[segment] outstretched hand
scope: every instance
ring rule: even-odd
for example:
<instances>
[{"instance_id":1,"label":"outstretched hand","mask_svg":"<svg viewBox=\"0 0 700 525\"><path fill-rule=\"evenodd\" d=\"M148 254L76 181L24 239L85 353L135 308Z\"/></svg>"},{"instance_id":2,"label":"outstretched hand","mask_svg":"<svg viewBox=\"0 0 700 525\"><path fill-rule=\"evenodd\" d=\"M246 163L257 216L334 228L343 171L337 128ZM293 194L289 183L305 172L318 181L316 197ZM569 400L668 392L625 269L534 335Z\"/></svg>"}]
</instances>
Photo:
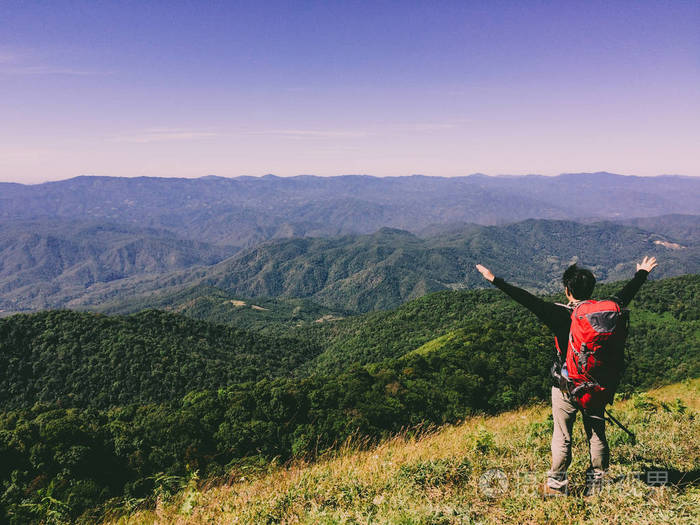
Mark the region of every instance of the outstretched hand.
<instances>
[{"instance_id":1,"label":"outstretched hand","mask_svg":"<svg viewBox=\"0 0 700 525\"><path fill-rule=\"evenodd\" d=\"M495 278L492 272L488 269L482 265L478 264L477 263L476 268L480 273L481 273L484 278L490 282L493 282L494 278Z\"/></svg>"},{"instance_id":2,"label":"outstretched hand","mask_svg":"<svg viewBox=\"0 0 700 525\"><path fill-rule=\"evenodd\" d=\"M642 270L646 270L644 271L650 272L657 266L656 257L651 257L645 256L641 263L636 264L637 271Z\"/></svg>"}]
</instances>

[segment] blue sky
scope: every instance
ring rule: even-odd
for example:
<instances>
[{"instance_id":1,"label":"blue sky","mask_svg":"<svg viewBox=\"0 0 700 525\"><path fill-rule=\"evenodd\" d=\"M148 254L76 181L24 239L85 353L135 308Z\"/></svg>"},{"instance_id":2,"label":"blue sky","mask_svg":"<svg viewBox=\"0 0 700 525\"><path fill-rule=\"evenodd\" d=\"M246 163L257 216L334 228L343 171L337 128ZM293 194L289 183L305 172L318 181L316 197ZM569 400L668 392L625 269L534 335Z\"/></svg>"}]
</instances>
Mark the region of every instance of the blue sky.
<instances>
[{"instance_id":1,"label":"blue sky","mask_svg":"<svg viewBox=\"0 0 700 525\"><path fill-rule=\"evenodd\" d=\"M0 180L33 183L87 174L121 176L279 175L364 173L380 176L421 174L434 175L557 173L602 170L641 175L672 173L700 176L700 1L594 2L403 1L391 2L180 2L18 2L0 1Z\"/></svg>"}]
</instances>

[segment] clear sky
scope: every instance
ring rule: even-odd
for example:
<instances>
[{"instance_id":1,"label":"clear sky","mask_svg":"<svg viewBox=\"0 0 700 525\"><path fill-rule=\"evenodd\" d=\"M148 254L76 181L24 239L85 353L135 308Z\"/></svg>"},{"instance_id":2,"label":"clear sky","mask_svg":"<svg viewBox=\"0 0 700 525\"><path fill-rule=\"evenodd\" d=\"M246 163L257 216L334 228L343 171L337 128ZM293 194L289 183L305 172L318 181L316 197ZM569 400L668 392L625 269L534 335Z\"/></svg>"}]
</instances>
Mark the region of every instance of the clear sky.
<instances>
[{"instance_id":1,"label":"clear sky","mask_svg":"<svg viewBox=\"0 0 700 525\"><path fill-rule=\"evenodd\" d=\"M0 1L0 180L33 183L82 175L197 177L210 174L225 176L365 173L380 176L420 174L435 175L558 173L602 170L637 175L677 174L700 175L700 3L696 1L438 1L175 1Z\"/></svg>"}]
</instances>

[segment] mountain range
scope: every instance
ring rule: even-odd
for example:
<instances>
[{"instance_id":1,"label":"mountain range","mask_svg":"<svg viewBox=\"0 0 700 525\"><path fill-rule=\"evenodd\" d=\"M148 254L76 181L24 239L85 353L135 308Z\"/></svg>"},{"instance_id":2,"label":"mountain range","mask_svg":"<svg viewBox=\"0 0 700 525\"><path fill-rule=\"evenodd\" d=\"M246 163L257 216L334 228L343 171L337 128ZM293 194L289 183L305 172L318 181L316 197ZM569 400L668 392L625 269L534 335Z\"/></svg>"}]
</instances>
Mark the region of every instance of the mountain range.
<instances>
[{"instance_id":1,"label":"mountain range","mask_svg":"<svg viewBox=\"0 0 700 525\"><path fill-rule=\"evenodd\" d=\"M0 227L0 308L8 312L64 307L125 313L148 307L177 307L179 299L195 288L215 288L232 300L252 298L304 298L333 311L365 311L392 308L410 299L439 290L483 287L485 283L473 267L478 261L490 267L498 274L534 291L557 292L562 271L574 261L590 267L601 281L621 280L633 273L635 261L646 255L656 255L661 262L659 278L697 272L700 267L700 245L696 238L700 217L677 216L660 219L660 230L681 233L681 239L626 225L610 222L582 224L569 221L531 220L503 226L464 225L446 227L443 232L424 237L387 227L369 235L357 234L325 238L296 238L271 241L245 250L177 238L167 231L115 225L84 225L75 222L47 224L39 222Z\"/></svg>"},{"instance_id":2,"label":"mountain range","mask_svg":"<svg viewBox=\"0 0 700 525\"><path fill-rule=\"evenodd\" d=\"M168 297L202 287L216 289L231 300L270 298L304 298L331 312L386 309L433 291L484 286L472 266L479 261L534 291L555 292L562 269L575 260L592 267L602 281L626 278L634 260L649 253L664 261L657 273L663 277L698 272L700 182L691 177L669 176L643 178L600 173L555 176L435 178L419 176L391 178L348 176L327 178L307 176L177 179L84 177L37 185L0 184L0 314L49 308L84 308L123 313L158 304L176 307L177 300Z\"/></svg>"},{"instance_id":3,"label":"mountain range","mask_svg":"<svg viewBox=\"0 0 700 525\"><path fill-rule=\"evenodd\" d=\"M694 214L699 213L700 183L699 178L676 176L640 177L595 173L591 174L566 174L554 177L532 175L520 177L474 175L451 178L416 176L383 178L353 175L334 177L301 176L284 178L274 176L225 178L209 176L197 179L82 177L36 185L0 184L0 220L7 221L53 218L118 222L169 230L181 237L220 244L247 247L272 238L311 236L332 236L353 233L371 233L384 226L416 232L430 225L460 222L500 224L534 218L579 220L648 217L673 213Z\"/></svg>"},{"instance_id":4,"label":"mountain range","mask_svg":"<svg viewBox=\"0 0 700 525\"><path fill-rule=\"evenodd\" d=\"M50 298L65 307L98 310L111 313L129 313L147 307L180 307L188 289L213 288L235 300L270 298L305 298L330 310L364 312L395 307L408 300L439 290L483 287L486 283L473 267L478 261L492 268L494 272L535 292L559 291L561 274L568 265L577 262L591 268L600 281L621 280L634 274L635 263L645 255L655 255L662 263L657 271L658 278L698 272L700 261L698 244L611 222L584 224L567 221L529 220L505 226L468 226L463 229L425 238L400 230L384 228L370 235L350 235L327 238L301 238L272 241L237 253L211 266L201 265L173 272L142 274L89 286L82 294L62 297L60 290ZM36 296L44 303L47 296Z\"/></svg>"}]
</instances>

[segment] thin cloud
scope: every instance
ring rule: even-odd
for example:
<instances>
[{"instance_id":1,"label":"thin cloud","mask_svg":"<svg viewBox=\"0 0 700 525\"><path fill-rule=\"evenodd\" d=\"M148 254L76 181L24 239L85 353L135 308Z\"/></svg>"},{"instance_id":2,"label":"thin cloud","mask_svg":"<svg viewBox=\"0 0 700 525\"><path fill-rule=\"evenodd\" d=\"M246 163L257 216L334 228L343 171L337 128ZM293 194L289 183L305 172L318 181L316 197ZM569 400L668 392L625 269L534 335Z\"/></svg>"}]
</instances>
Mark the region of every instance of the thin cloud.
<instances>
[{"instance_id":1,"label":"thin cloud","mask_svg":"<svg viewBox=\"0 0 700 525\"><path fill-rule=\"evenodd\" d=\"M406 126L407 128L415 131L422 132L431 132L448 130L457 128L458 124L452 122L448 123L444 123L436 122L433 123L429 122L424 123L418 123Z\"/></svg>"},{"instance_id":2,"label":"thin cloud","mask_svg":"<svg viewBox=\"0 0 700 525\"><path fill-rule=\"evenodd\" d=\"M2 50L0 50L0 65L5 64L11 63L15 62L17 58L16 55L10 52Z\"/></svg>"},{"instance_id":3,"label":"thin cloud","mask_svg":"<svg viewBox=\"0 0 700 525\"><path fill-rule=\"evenodd\" d=\"M0 74L5 75L28 76L55 75L86 76L94 76L109 75L113 72L86 70L45 65L23 66L5 66L0 63Z\"/></svg>"},{"instance_id":4,"label":"thin cloud","mask_svg":"<svg viewBox=\"0 0 700 525\"><path fill-rule=\"evenodd\" d=\"M251 131L244 133L248 135L278 136L296 139L357 139L364 138L378 134L376 132L345 130L327 130L305 129L274 129L272 130ZM462 122L419 122L415 123L390 125L388 129L394 132L402 132L433 133L452 130L460 127Z\"/></svg>"},{"instance_id":5,"label":"thin cloud","mask_svg":"<svg viewBox=\"0 0 700 525\"><path fill-rule=\"evenodd\" d=\"M59 75L80 76L96 76L113 74L109 71L103 71L65 66L61 65L43 63L28 59L26 54L19 54L10 50L0 50L0 75L25 76Z\"/></svg>"},{"instance_id":6,"label":"thin cloud","mask_svg":"<svg viewBox=\"0 0 700 525\"><path fill-rule=\"evenodd\" d=\"M300 139L309 138L362 138L370 135L366 132L362 131L328 130L317 130L295 129L279 129L275 130L253 131L246 133L250 135L274 135Z\"/></svg>"},{"instance_id":7,"label":"thin cloud","mask_svg":"<svg viewBox=\"0 0 700 525\"><path fill-rule=\"evenodd\" d=\"M162 128L152 128L134 134L115 137L112 140L116 142L135 143L143 144L157 142L182 141L193 140L217 136L217 133L182 129Z\"/></svg>"}]
</instances>

